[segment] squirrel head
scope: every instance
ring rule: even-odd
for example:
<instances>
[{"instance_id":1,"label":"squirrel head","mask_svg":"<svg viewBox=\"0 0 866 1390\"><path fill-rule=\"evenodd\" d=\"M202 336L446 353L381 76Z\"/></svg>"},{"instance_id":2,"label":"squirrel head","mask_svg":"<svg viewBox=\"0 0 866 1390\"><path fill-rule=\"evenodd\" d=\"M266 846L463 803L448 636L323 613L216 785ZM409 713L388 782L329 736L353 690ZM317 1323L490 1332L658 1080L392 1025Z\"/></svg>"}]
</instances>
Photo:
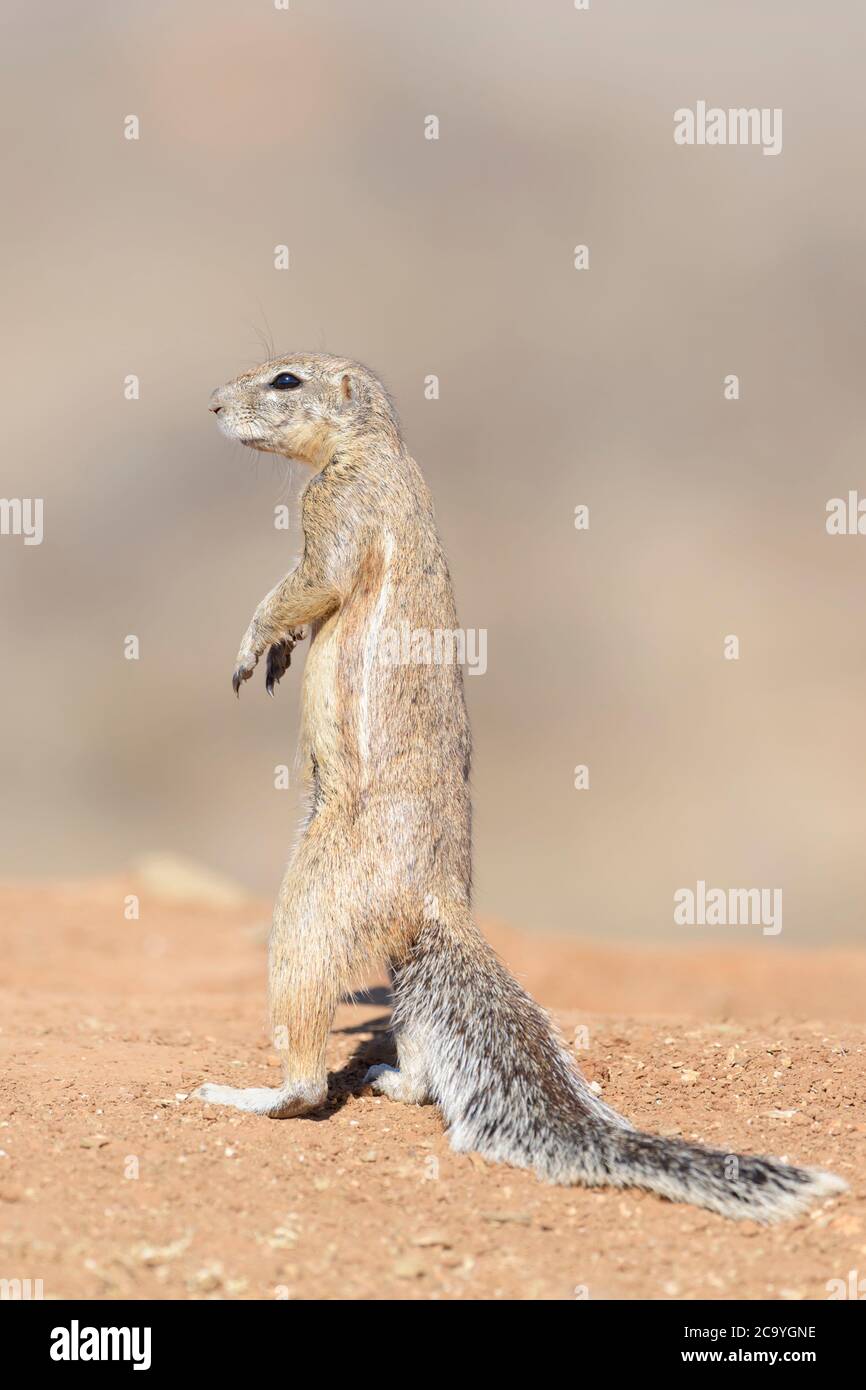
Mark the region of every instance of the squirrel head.
<instances>
[{"instance_id":1,"label":"squirrel head","mask_svg":"<svg viewBox=\"0 0 866 1390\"><path fill-rule=\"evenodd\" d=\"M360 363L323 354L294 353L271 360L214 390L209 404L224 434L252 448L302 460L319 471L334 455L351 448L383 440L399 444L399 431L394 410L382 383Z\"/></svg>"}]
</instances>

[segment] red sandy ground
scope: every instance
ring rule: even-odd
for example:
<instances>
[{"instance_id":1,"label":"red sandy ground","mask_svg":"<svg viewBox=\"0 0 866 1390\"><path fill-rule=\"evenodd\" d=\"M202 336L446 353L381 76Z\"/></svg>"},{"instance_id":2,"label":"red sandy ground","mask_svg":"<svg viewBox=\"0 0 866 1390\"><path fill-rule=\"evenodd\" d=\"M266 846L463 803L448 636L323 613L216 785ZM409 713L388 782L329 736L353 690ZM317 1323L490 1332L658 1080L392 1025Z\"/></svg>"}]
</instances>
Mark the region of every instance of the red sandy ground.
<instances>
[{"instance_id":1,"label":"red sandy ground","mask_svg":"<svg viewBox=\"0 0 866 1390\"><path fill-rule=\"evenodd\" d=\"M451 1154L435 1107L409 1108L357 1091L369 1062L390 1059L385 992L339 1010L331 1040L331 1103L319 1117L277 1123L184 1099L204 1079L243 1085L273 1084L277 1066L265 1034L264 903L232 909L174 904L143 896L140 922L122 917L129 882L107 880L78 886L2 886L0 1196L0 1278L42 1279L46 1298L557 1299L827 1298L827 1281L866 1274L866 1191L862 1175L866 1122L861 1102L866 1076L866 952L786 953L771 943L749 950L627 950L490 929L489 936L519 977L557 1016L568 1039L588 1028L579 1061L612 1104L653 1130L830 1167L850 1180L851 1192L775 1229L738 1223L641 1193L548 1188L530 1175Z\"/></svg>"}]
</instances>

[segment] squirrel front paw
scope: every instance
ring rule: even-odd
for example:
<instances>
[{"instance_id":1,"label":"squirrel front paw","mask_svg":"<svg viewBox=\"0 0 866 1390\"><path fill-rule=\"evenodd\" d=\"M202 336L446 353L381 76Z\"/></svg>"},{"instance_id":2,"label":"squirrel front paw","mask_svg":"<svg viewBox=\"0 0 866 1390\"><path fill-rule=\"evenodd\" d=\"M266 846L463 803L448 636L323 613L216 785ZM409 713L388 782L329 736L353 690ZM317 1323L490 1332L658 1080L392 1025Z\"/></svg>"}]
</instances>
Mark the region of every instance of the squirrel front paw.
<instances>
[{"instance_id":1,"label":"squirrel front paw","mask_svg":"<svg viewBox=\"0 0 866 1390\"><path fill-rule=\"evenodd\" d=\"M292 628L277 642L262 644L255 634L255 630L252 626L246 636L237 657L232 683L234 691L238 695L242 684L252 676L266 645L268 649L266 676L266 688L269 695L274 695L274 689L290 665L293 648L305 637L304 629Z\"/></svg>"},{"instance_id":2,"label":"squirrel front paw","mask_svg":"<svg viewBox=\"0 0 866 1390\"><path fill-rule=\"evenodd\" d=\"M278 642L271 645L268 651L266 675L266 690L269 695L273 697L275 688L290 665L292 652L296 644L304 638L304 632L300 629L291 629L285 638Z\"/></svg>"},{"instance_id":3,"label":"squirrel front paw","mask_svg":"<svg viewBox=\"0 0 866 1390\"><path fill-rule=\"evenodd\" d=\"M241 648L237 658L231 684L235 693L238 697L241 684L252 676L259 660L258 654L250 647L245 644Z\"/></svg>"}]
</instances>

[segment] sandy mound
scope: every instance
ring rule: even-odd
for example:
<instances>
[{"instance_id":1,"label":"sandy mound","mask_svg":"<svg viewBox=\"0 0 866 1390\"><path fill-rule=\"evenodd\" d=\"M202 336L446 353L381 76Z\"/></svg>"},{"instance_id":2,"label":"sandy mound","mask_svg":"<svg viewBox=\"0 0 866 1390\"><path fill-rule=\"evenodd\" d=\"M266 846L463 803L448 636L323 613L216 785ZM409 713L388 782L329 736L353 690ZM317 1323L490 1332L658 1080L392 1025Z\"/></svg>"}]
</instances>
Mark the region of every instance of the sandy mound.
<instances>
[{"instance_id":1,"label":"sandy mound","mask_svg":"<svg viewBox=\"0 0 866 1390\"><path fill-rule=\"evenodd\" d=\"M367 1000L340 1008L331 1041L332 1102L322 1117L280 1123L235 1114L185 1099L201 1080L262 1085L277 1066L265 1036L263 932L268 905L199 904L157 896L152 875L142 882L140 920L123 915L129 882L0 889L4 942L0 979L3 1114L0 1141L0 1278L42 1279L46 1297L221 1298L826 1298L828 1281L866 1267L866 1206L861 1176L866 1125L861 1101L866 1081L866 952L787 953L770 949L627 951L490 930L489 936L525 984L552 1010L607 1099L646 1128L834 1168L853 1188L795 1223L767 1230L640 1194L546 1188L530 1176L450 1153L436 1109L403 1107L355 1092L370 1060L389 1060L387 993L379 984Z\"/></svg>"}]
</instances>

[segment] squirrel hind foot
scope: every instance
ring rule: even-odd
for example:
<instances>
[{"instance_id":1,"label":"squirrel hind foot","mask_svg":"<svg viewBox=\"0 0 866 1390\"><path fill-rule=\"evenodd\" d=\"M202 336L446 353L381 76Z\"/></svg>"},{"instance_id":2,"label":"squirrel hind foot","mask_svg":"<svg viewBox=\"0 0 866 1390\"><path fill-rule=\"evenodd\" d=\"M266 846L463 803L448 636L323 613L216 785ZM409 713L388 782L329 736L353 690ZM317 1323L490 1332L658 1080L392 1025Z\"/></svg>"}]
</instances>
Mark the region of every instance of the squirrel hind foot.
<instances>
[{"instance_id":1,"label":"squirrel hind foot","mask_svg":"<svg viewBox=\"0 0 866 1390\"><path fill-rule=\"evenodd\" d=\"M281 1119L299 1116L321 1107L327 1097L327 1088L316 1087L294 1083L282 1088L241 1088L205 1083L194 1092L195 1097L207 1103L229 1106L245 1112Z\"/></svg>"},{"instance_id":2,"label":"squirrel hind foot","mask_svg":"<svg viewBox=\"0 0 866 1390\"><path fill-rule=\"evenodd\" d=\"M426 1086L423 1082L409 1076L404 1071L386 1064L377 1064L370 1067L364 1077L362 1085L371 1087L374 1092L400 1102L419 1105L429 1103L432 1099Z\"/></svg>"}]
</instances>

